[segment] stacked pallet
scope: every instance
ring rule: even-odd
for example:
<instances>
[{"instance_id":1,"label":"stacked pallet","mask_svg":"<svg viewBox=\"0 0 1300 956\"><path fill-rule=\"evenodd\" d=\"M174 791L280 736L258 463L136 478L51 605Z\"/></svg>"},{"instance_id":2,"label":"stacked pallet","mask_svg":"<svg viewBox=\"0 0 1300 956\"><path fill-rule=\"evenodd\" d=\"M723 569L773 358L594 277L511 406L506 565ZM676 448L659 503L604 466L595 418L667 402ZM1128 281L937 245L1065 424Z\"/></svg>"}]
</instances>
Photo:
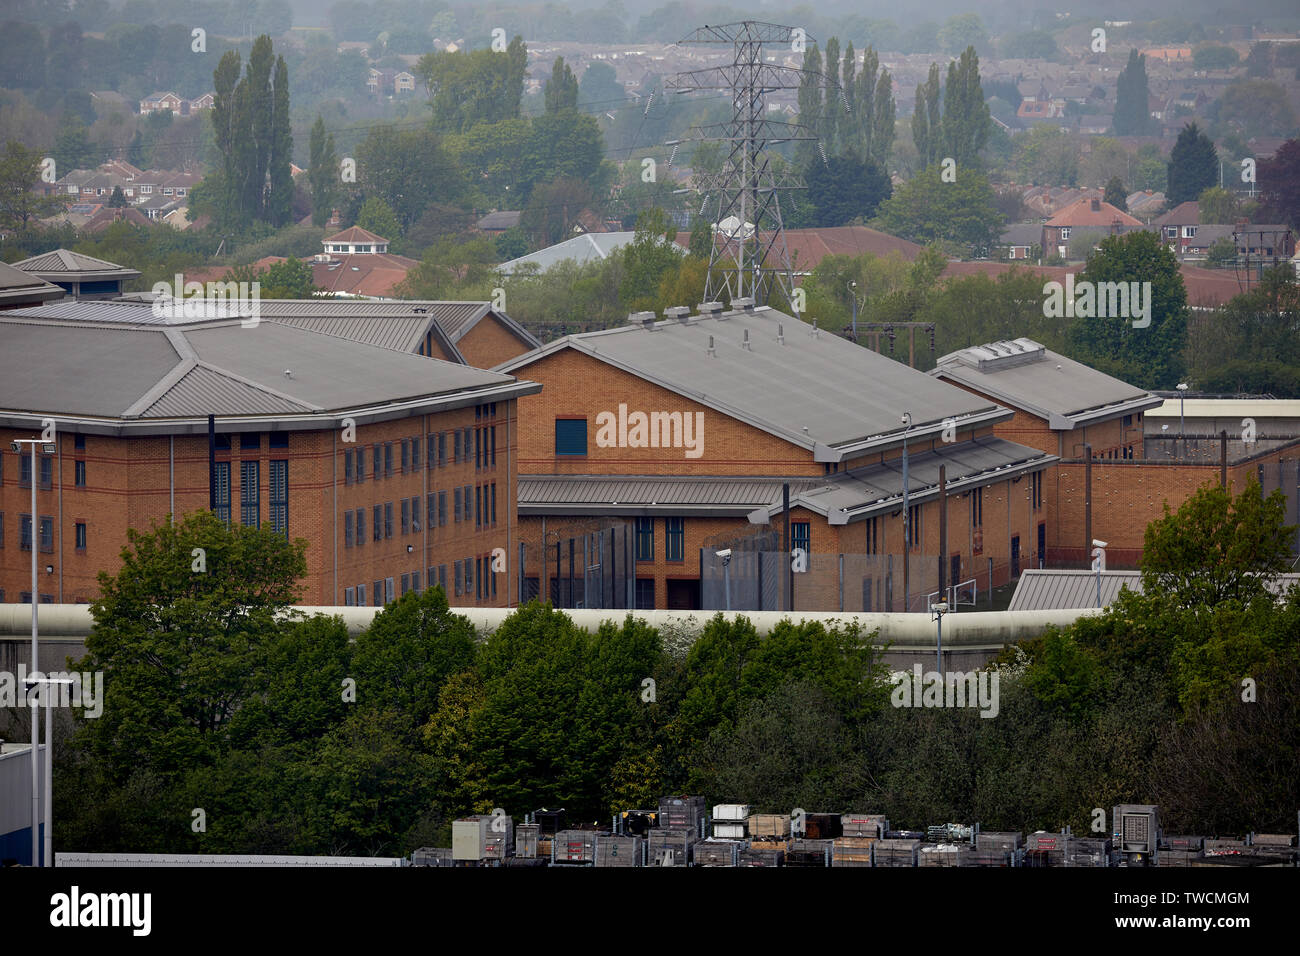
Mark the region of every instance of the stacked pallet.
<instances>
[{"instance_id":1,"label":"stacked pallet","mask_svg":"<svg viewBox=\"0 0 1300 956\"><path fill-rule=\"evenodd\" d=\"M1203 836L1178 835L1165 837L1157 855L1157 866L1162 867L1189 867L1201 860L1205 841Z\"/></svg>"},{"instance_id":2,"label":"stacked pallet","mask_svg":"<svg viewBox=\"0 0 1300 956\"><path fill-rule=\"evenodd\" d=\"M800 838L791 840L785 855L785 867L824 867L829 865L830 856L833 840L829 839L808 839Z\"/></svg>"},{"instance_id":3,"label":"stacked pallet","mask_svg":"<svg viewBox=\"0 0 1300 956\"><path fill-rule=\"evenodd\" d=\"M741 844L735 841L717 840L703 840L695 843L693 847L693 865L698 866L727 867L735 867L738 863L738 854Z\"/></svg>"},{"instance_id":4,"label":"stacked pallet","mask_svg":"<svg viewBox=\"0 0 1300 956\"><path fill-rule=\"evenodd\" d=\"M706 814L705 798L701 796L682 796L678 797L664 797L659 800L659 828L673 830L691 830L698 836L703 835L703 826Z\"/></svg>"},{"instance_id":5,"label":"stacked pallet","mask_svg":"<svg viewBox=\"0 0 1300 956\"><path fill-rule=\"evenodd\" d=\"M832 867L871 867L872 846L877 842L877 838L873 836L841 836L834 840L832 846Z\"/></svg>"},{"instance_id":6,"label":"stacked pallet","mask_svg":"<svg viewBox=\"0 0 1300 956\"><path fill-rule=\"evenodd\" d=\"M637 867L642 865L642 838L638 836L620 836L601 833L596 836L594 860L597 867Z\"/></svg>"},{"instance_id":7,"label":"stacked pallet","mask_svg":"<svg viewBox=\"0 0 1300 956\"><path fill-rule=\"evenodd\" d=\"M452 866L452 849L448 848L422 847L414 851L411 858L413 866L431 867Z\"/></svg>"},{"instance_id":8,"label":"stacked pallet","mask_svg":"<svg viewBox=\"0 0 1300 956\"><path fill-rule=\"evenodd\" d=\"M656 866L688 866L691 861L691 848L696 839L696 833L690 830L679 830L659 829L650 831L646 838L648 864Z\"/></svg>"},{"instance_id":9,"label":"stacked pallet","mask_svg":"<svg viewBox=\"0 0 1300 956\"><path fill-rule=\"evenodd\" d=\"M1086 838L1070 837L1066 844L1065 865L1073 867L1109 867L1112 846L1109 838Z\"/></svg>"},{"instance_id":10,"label":"stacked pallet","mask_svg":"<svg viewBox=\"0 0 1300 956\"><path fill-rule=\"evenodd\" d=\"M887 818L883 815L852 813L841 814L841 828L843 837L869 837L878 839L884 836L889 827Z\"/></svg>"},{"instance_id":11,"label":"stacked pallet","mask_svg":"<svg viewBox=\"0 0 1300 956\"><path fill-rule=\"evenodd\" d=\"M1026 852L1024 858L1024 865L1030 867L1060 867L1065 865L1067 836L1062 833L1052 833L1044 831L1038 831L1029 835L1026 842Z\"/></svg>"},{"instance_id":12,"label":"stacked pallet","mask_svg":"<svg viewBox=\"0 0 1300 956\"><path fill-rule=\"evenodd\" d=\"M956 867L964 865L962 859L963 851L969 852L969 848L954 844L928 844L920 846L915 865L921 867Z\"/></svg>"},{"instance_id":13,"label":"stacked pallet","mask_svg":"<svg viewBox=\"0 0 1300 956\"><path fill-rule=\"evenodd\" d=\"M751 843L749 847L741 849L738 854L737 865L741 867L779 867L784 865L786 851L783 844L767 843Z\"/></svg>"},{"instance_id":14,"label":"stacked pallet","mask_svg":"<svg viewBox=\"0 0 1300 956\"><path fill-rule=\"evenodd\" d=\"M716 839L743 840L747 835L747 823L749 815L749 804L718 804L713 807L712 834Z\"/></svg>"},{"instance_id":15,"label":"stacked pallet","mask_svg":"<svg viewBox=\"0 0 1300 956\"><path fill-rule=\"evenodd\" d=\"M790 835L790 820L788 816L779 814L750 814L747 823L748 831L751 843L767 843L778 842L783 845Z\"/></svg>"},{"instance_id":16,"label":"stacked pallet","mask_svg":"<svg viewBox=\"0 0 1300 956\"><path fill-rule=\"evenodd\" d=\"M917 867L917 860L921 843L920 839L881 839L873 847L873 865L877 867Z\"/></svg>"},{"instance_id":17,"label":"stacked pallet","mask_svg":"<svg viewBox=\"0 0 1300 956\"><path fill-rule=\"evenodd\" d=\"M592 864L595 859L595 850L596 832L587 830L566 830L557 833L553 839L552 861L557 864Z\"/></svg>"},{"instance_id":18,"label":"stacked pallet","mask_svg":"<svg viewBox=\"0 0 1300 956\"><path fill-rule=\"evenodd\" d=\"M1288 834L1255 834L1252 839L1251 848L1255 855L1265 862L1281 864L1294 863L1297 857L1295 846L1296 838Z\"/></svg>"},{"instance_id":19,"label":"stacked pallet","mask_svg":"<svg viewBox=\"0 0 1300 956\"><path fill-rule=\"evenodd\" d=\"M837 813L809 813L804 816L804 831L801 837L811 840L832 840L843 835L841 820L841 815Z\"/></svg>"},{"instance_id":20,"label":"stacked pallet","mask_svg":"<svg viewBox=\"0 0 1300 956\"><path fill-rule=\"evenodd\" d=\"M998 831L976 832L974 852L964 865L992 867L1018 866L1022 852L1022 844L1023 838L1020 832Z\"/></svg>"}]
</instances>

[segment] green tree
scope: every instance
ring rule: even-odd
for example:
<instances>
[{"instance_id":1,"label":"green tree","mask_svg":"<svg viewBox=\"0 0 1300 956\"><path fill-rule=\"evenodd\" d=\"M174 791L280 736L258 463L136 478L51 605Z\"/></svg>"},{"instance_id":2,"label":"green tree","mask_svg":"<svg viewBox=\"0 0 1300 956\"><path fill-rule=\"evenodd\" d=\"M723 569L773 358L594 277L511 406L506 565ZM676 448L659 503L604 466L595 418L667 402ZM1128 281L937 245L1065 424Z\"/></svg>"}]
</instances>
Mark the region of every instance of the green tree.
<instances>
[{"instance_id":1,"label":"green tree","mask_svg":"<svg viewBox=\"0 0 1300 956\"><path fill-rule=\"evenodd\" d=\"M1203 190L1197 198L1199 223L1207 225L1212 224L1235 224L1239 215L1239 202L1233 193L1217 186L1212 186Z\"/></svg>"},{"instance_id":2,"label":"green tree","mask_svg":"<svg viewBox=\"0 0 1300 956\"><path fill-rule=\"evenodd\" d=\"M892 79L888 69L882 69L878 78L872 110L871 142L869 158L882 169L887 170L895 136L896 108L892 93Z\"/></svg>"},{"instance_id":3,"label":"green tree","mask_svg":"<svg viewBox=\"0 0 1300 956\"><path fill-rule=\"evenodd\" d=\"M115 185L106 205L110 208L126 208L128 204L120 185Z\"/></svg>"},{"instance_id":4,"label":"green tree","mask_svg":"<svg viewBox=\"0 0 1300 956\"><path fill-rule=\"evenodd\" d=\"M56 168L62 176L76 169L93 169L99 164L103 150L90 141L87 128L81 120L72 113L64 113L56 139L50 153L56 163Z\"/></svg>"},{"instance_id":5,"label":"green tree","mask_svg":"<svg viewBox=\"0 0 1300 956\"><path fill-rule=\"evenodd\" d=\"M1193 63L1197 70L1226 70L1238 64L1240 57L1232 47L1220 44L1203 44L1196 47L1193 52Z\"/></svg>"},{"instance_id":6,"label":"green tree","mask_svg":"<svg viewBox=\"0 0 1300 956\"><path fill-rule=\"evenodd\" d=\"M886 231L916 242L947 241L961 244L977 255L986 254L1001 233L1004 218L996 206L992 189L985 177L973 171L960 171L954 182L943 182L939 165L932 165L896 190L879 208L879 224Z\"/></svg>"},{"instance_id":7,"label":"green tree","mask_svg":"<svg viewBox=\"0 0 1300 956\"><path fill-rule=\"evenodd\" d=\"M932 63L926 82L917 87L914 110L912 118L912 137L922 164L928 166L937 162L941 158L942 138L940 106L940 77L938 65Z\"/></svg>"},{"instance_id":8,"label":"green tree","mask_svg":"<svg viewBox=\"0 0 1300 956\"><path fill-rule=\"evenodd\" d=\"M806 177L808 188L807 198L813 210L810 216L810 225L817 227L830 227L844 225L856 219L868 220L873 216L881 202L889 197L892 189L888 176L872 162L858 159L853 156L834 156L825 163L814 162Z\"/></svg>"},{"instance_id":9,"label":"green tree","mask_svg":"<svg viewBox=\"0 0 1300 956\"><path fill-rule=\"evenodd\" d=\"M291 171L293 141L290 129L290 116L288 71L284 56L279 56L277 60L274 78L271 143L268 163L269 181L269 190L267 198L267 217L272 226L279 227L287 224L292 217L292 206L294 187Z\"/></svg>"},{"instance_id":10,"label":"green tree","mask_svg":"<svg viewBox=\"0 0 1300 956\"><path fill-rule=\"evenodd\" d=\"M938 30L938 39L943 51L951 55L957 55L964 50L968 50L973 54L975 47L987 45L988 37L980 17L972 12L950 16Z\"/></svg>"},{"instance_id":11,"label":"green tree","mask_svg":"<svg viewBox=\"0 0 1300 956\"><path fill-rule=\"evenodd\" d=\"M427 128L402 129L392 126L373 126L357 150L359 182L363 196L380 196L388 205L405 231L413 224L431 203L455 203L461 199L465 188L462 171L436 134Z\"/></svg>"},{"instance_id":12,"label":"green tree","mask_svg":"<svg viewBox=\"0 0 1300 956\"><path fill-rule=\"evenodd\" d=\"M1040 29L1011 34L1003 38L999 44L999 50L1004 58L1054 60L1059 52L1054 37L1049 33Z\"/></svg>"},{"instance_id":13,"label":"green tree","mask_svg":"<svg viewBox=\"0 0 1300 956\"><path fill-rule=\"evenodd\" d=\"M434 129L441 133L461 133L480 123L495 123L518 117L527 55L522 39L516 35L505 53L484 50L428 53L421 58L414 71L426 84L429 90Z\"/></svg>"},{"instance_id":14,"label":"green tree","mask_svg":"<svg viewBox=\"0 0 1300 956\"><path fill-rule=\"evenodd\" d=\"M1127 194L1119 177L1115 176L1106 183L1103 200L1107 203L1122 211L1127 213Z\"/></svg>"},{"instance_id":15,"label":"green tree","mask_svg":"<svg viewBox=\"0 0 1300 956\"><path fill-rule=\"evenodd\" d=\"M1258 221L1264 222L1285 223L1294 228L1300 228L1300 140L1293 138L1284 143L1270 159L1263 160L1258 164L1257 173L1261 200Z\"/></svg>"},{"instance_id":16,"label":"green tree","mask_svg":"<svg viewBox=\"0 0 1300 956\"><path fill-rule=\"evenodd\" d=\"M1235 262L1238 254L1237 246L1234 241L1226 237L1220 237L1211 244L1206 253L1208 263L1214 266L1222 267Z\"/></svg>"},{"instance_id":17,"label":"green tree","mask_svg":"<svg viewBox=\"0 0 1300 956\"><path fill-rule=\"evenodd\" d=\"M1191 123L1181 131L1171 153L1168 169L1167 199L1171 206L1195 199L1206 189L1214 185L1218 177L1218 158L1212 142L1198 127L1195 123Z\"/></svg>"},{"instance_id":18,"label":"green tree","mask_svg":"<svg viewBox=\"0 0 1300 956\"><path fill-rule=\"evenodd\" d=\"M552 114L567 110L576 109L578 102L578 81L562 57L557 57L553 65L552 74L545 87L544 94L546 112Z\"/></svg>"},{"instance_id":19,"label":"green tree","mask_svg":"<svg viewBox=\"0 0 1300 956\"><path fill-rule=\"evenodd\" d=\"M1144 56L1133 47L1127 64L1118 76L1116 105L1113 118L1114 129L1117 135L1126 136L1144 135L1150 129L1151 121L1148 104L1149 88Z\"/></svg>"},{"instance_id":20,"label":"green tree","mask_svg":"<svg viewBox=\"0 0 1300 956\"><path fill-rule=\"evenodd\" d=\"M1270 80L1239 78L1229 84L1216 104L1220 126L1225 126L1247 139L1276 136L1293 136L1296 131L1296 115L1287 92L1281 85Z\"/></svg>"},{"instance_id":21,"label":"green tree","mask_svg":"<svg viewBox=\"0 0 1300 956\"><path fill-rule=\"evenodd\" d=\"M377 196L371 196L362 206L355 223L362 228L388 239L397 240L403 235L403 230L392 210L384 200Z\"/></svg>"},{"instance_id":22,"label":"green tree","mask_svg":"<svg viewBox=\"0 0 1300 956\"><path fill-rule=\"evenodd\" d=\"M802 73L796 95L799 123L809 135L818 136L822 129L823 95L822 61L819 49L815 43L808 47L803 56ZM806 168L820 154L814 142L804 141L796 145L796 162Z\"/></svg>"},{"instance_id":23,"label":"green tree","mask_svg":"<svg viewBox=\"0 0 1300 956\"><path fill-rule=\"evenodd\" d=\"M957 61L950 63L943 95L942 142L942 154L955 160L959 169L966 170L978 163L978 156L987 141L992 123L980 82L978 57L973 46L968 46Z\"/></svg>"},{"instance_id":24,"label":"green tree","mask_svg":"<svg viewBox=\"0 0 1300 956\"><path fill-rule=\"evenodd\" d=\"M332 133L327 134L323 119L319 114L311 130L308 179L312 197L312 223L321 228L329 219L337 201L340 181L340 171Z\"/></svg>"},{"instance_id":25,"label":"green tree","mask_svg":"<svg viewBox=\"0 0 1300 956\"><path fill-rule=\"evenodd\" d=\"M1247 77L1268 79L1272 77L1273 64L1273 47L1271 43L1261 41L1251 45L1246 61L1246 73ZM1235 65L1238 59L1234 50L1231 65Z\"/></svg>"},{"instance_id":26,"label":"green tree","mask_svg":"<svg viewBox=\"0 0 1300 956\"><path fill-rule=\"evenodd\" d=\"M614 67L607 63L597 61L590 64L584 72L579 84L577 105L583 107L598 107L602 111L618 109L626 100L625 88L618 80Z\"/></svg>"},{"instance_id":27,"label":"green tree","mask_svg":"<svg viewBox=\"0 0 1300 956\"><path fill-rule=\"evenodd\" d=\"M655 297L660 286L666 277L680 268L682 260L681 249L672 241L677 231L660 208L652 207L641 212L638 216L634 240L623 250L624 272L619 292L621 301L629 312L655 308L657 304Z\"/></svg>"},{"instance_id":28,"label":"green tree","mask_svg":"<svg viewBox=\"0 0 1300 956\"><path fill-rule=\"evenodd\" d=\"M29 150L16 140L9 140L0 159L0 227L24 233L39 219L53 214L63 206L56 197L43 197L33 190L41 178L41 154L35 150Z\"/></svg>"}]
</instances>

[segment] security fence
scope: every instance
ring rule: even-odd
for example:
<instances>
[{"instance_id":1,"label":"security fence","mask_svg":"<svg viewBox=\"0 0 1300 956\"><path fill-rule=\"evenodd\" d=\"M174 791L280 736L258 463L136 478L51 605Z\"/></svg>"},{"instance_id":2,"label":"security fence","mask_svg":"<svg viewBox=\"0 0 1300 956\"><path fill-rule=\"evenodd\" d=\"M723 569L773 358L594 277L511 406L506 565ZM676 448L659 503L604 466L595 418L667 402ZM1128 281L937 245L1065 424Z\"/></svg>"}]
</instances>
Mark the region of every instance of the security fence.
<instances>
[{"instance_id":1,"label":"security fence","mask_svg":"<svg viewBox=\"0 0 1300 956\"><path fill-rule=\"evenodd\" d=\"M572 522L550 527L545 532L520 542L517 562L521 603L544 596L557 608L630 609L636 607L634 540L630 521L609 521Z\"/></svg>"}]
</instances>

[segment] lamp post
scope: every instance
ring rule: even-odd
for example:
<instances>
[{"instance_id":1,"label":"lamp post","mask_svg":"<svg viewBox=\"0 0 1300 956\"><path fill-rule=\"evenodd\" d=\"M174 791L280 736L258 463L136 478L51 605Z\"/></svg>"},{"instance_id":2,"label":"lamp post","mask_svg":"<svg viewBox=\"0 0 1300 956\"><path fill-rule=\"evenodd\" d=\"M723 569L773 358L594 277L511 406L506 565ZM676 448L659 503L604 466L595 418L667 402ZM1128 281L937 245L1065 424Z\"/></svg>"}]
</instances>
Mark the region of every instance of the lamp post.
<instances>
[{"instance_id":1,"label":"lamp post","mask_svg":"<svg viewBox=\"0 0 1300 956\"><path fill-rule=\"evenodd\" d=\"M942 616L949 611L949 604L945 601L940 601L930 605L930 610L937 625L937 662L936 673L943 674L942 661Z\"/></svg>"},{"instance_id":2,"label":"lamp post","mask_svg":"<svg viewBox=\"0 0 1300 956\"><path fill-rule=\"evenodd\" d=\"M31 445L31 513L29 522L31 555L31 671L26 682L30 686L36 683L39 671L38 656L38 608L39 592L37 570L37 523L38 519L36 490L38 478L37 451L38 444L46 454L55 454L58 446L42 439L15 439L10 443L13 451L21 456L24 445ZM32 865L37 866L39 858L39 776L38 771L39 709L33 704L32 719L31 766L32 786L31 826L32 830Z\"/></svg>"},{"instance_id":3,"label":"lamp post","mask_svg":"<svg viewBox=\"0 0 1300 956\"><path fill-rule=\"evenodd\" d=\"M857 316L857 305L856 290L857 284L855 280L850 280L847 286L849 290L852 303L852 336L855 343L857 342L857 330L856 326Z\"/></svg>"},{"instance_id":4,"label":"lamp post","mask_svg":"<svg viewBox=\"0 0 1300 956\"><path fill-rule=\"evenodd\" d=\"M1180 437L1183 443L1183 450L1185 455L1186 448L1184 408L1185 394L1189 387L1188 383L1179 383L1176 387L1180 394Z\"/></svg>"},{"instance_id":5,"label":"lamp post","mask_svg":"<svg viewBox=\"0 0 1300 956\"><path fill-rule=\"evenodd\" d=\"M716 552L716 556L722 560L724 571L724 580L726 611L731 612L729 576L729 566L732 555L731 549L724 549Z\"/></svg>"},{"instance_id":6,"label":"lamp post","mask_svg":"<svg viewBox=\"0 0 1300 956\"><path fill-rule=\"evenodd\" d=\"M1097 603L1098 608L1102 608L1101 591L1101 581L1102 573L1105 569L1105 550L1107 542L1092 538L1093 552L1093 568L1097 573L1096 585Z\"/></svg>"},{"instance_id":7,"label":"lamp post","mask_svg":"<svg viewBox=\"0 0 1300 956\"><path fill-rule=\"evenodd\" d=\"M907 434L912 423L912 417L910 412L904 412L901 417L901 421L904 427L902 450L903 515L904 519L904 587L905 601L904 612L910 610L910 568L909 564L911 535L909 503L909 477L907 443Z\"/></svg>"}]
</instances>

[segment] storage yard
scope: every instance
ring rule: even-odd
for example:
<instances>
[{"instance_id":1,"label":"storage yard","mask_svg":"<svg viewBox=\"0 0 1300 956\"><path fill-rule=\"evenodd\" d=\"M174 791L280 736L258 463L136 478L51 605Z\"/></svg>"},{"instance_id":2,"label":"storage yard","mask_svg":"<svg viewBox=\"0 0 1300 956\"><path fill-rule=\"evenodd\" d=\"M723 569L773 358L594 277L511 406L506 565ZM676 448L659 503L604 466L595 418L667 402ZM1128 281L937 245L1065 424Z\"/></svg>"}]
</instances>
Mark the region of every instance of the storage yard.
<instances>
[{"instance_id":1,"label":"storage yard","mask_svg":"<svg viewBox=\"0 0 1300 956\"><path fill-rule=\"evenodd\" d=\"M411 866L472 867L503 866L604 867L677 866L728 867L1183 867L1300 866L1296 835L1252 833L1240 838L1218 838L1201 835L1166 835L1159 826L1159 808L1153 805L1118 805L1111 810L1109 833L1033 832L982 831L978 824L941 823L918 830L895 828L883 814L792 811L788 814L753 813L747 804L707 804L704 796L665 796L654 810L627 810L616 815L607 829L571 827L563 809L536 810L519 823L500 812L454 820L451 848L423 848L410 855Z\"/></svg>"}]
</instances>

